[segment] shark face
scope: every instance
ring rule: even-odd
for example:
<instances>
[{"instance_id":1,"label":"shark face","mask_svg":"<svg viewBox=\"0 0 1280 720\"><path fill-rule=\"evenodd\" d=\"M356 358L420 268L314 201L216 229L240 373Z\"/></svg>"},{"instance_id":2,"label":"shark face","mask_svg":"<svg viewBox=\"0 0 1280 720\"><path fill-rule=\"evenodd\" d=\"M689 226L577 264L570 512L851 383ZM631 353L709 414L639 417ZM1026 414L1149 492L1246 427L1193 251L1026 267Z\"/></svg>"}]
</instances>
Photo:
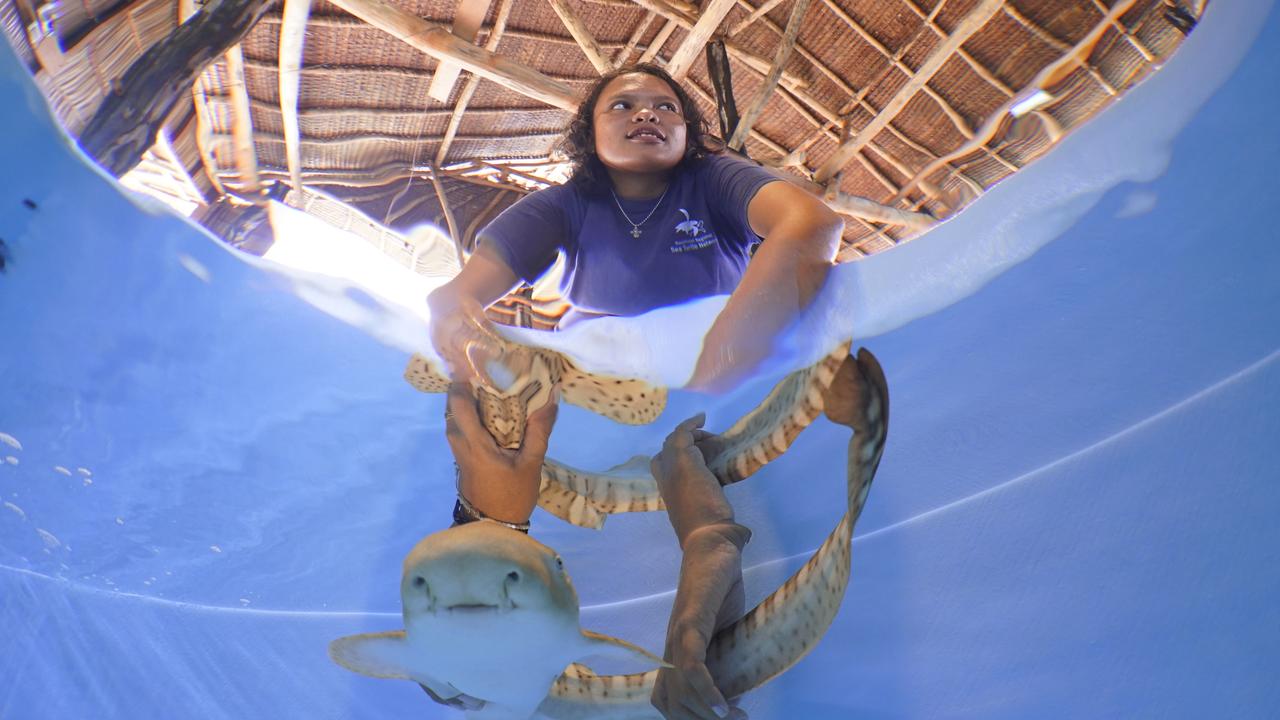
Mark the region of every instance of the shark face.
<instances>
[{"instance_id":1,"label":"shark face","mask_svg":"<svg viewBox=\"0 0 1280 720\"><path fill-rule=\"evenodd\" d=\"M558 555L550 548L523 534L487 520L438 531L419 542L406 558L400 586L405 630L343 637L330 644L330 657L350 670L375 677L413 680L442 702L467 710L470 718L529 718L543 701L555 680L575 661L595 657L622 657L650 667L662 664L661 660L632 644L580 629L578 597Z\"/></svg>"}]
</instances>

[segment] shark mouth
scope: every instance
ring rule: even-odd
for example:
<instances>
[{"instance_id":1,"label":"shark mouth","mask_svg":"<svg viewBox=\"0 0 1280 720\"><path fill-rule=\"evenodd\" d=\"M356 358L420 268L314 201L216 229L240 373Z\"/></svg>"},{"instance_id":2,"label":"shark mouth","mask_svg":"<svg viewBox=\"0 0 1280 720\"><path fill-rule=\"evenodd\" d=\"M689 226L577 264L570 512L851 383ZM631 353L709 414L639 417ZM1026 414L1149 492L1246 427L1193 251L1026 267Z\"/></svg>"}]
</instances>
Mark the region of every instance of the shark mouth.
<instances>
[{"instance_id":1,"label":"shark mouth","mask_svg":"<svg viewBox=\"0 0 1280 720\"><path fill-rule=\"evenodd\" d=\"M444 607L443 609L450 614L467 616L470 615L482 615L492 613L508 612L516 608L513 602L502 606L498 605L474 603L463 603Z\"/></svg>"}]
</instances>

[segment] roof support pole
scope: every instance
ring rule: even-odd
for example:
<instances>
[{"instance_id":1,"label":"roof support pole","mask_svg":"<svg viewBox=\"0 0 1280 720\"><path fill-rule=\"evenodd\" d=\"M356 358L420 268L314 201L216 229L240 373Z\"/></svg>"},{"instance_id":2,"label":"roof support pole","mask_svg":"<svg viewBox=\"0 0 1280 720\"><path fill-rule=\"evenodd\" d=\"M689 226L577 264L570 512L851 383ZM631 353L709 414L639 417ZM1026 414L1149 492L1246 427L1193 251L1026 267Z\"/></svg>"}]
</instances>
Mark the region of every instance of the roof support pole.
<instances>
[{"instance_id":1,"label":"roof support pole","mask_svg":"<svg viewBox=\"0 0 1280 720\"><path fill-rule=\"evenodd\" d=\"M284 0L283 17L280 30L279 49L279 94L283 128L286 144L286 160L292 187L298 191L302 191L300 148L300 127L298 113L299 91L306 29L311 7L311 0Z\"/></svg>"},{"instance_id":2,"label":"roof support pole","mask_svg":"<svg viewBox=\"0 0 1280 720\"><path fill-rule=\"evenodd\" d=\"M459 95L435 157L435 165L438 167L444 164L449 150L458 130L469 103L477 89L481 80L479 76L471 75L468 79ZM485 50L492 52L496 50L505 30L514 0L500 0L496 16L485 43Z\"/></svg>"},{"instance_id":3,"label":"roof support pole","mask_svg":"<svg viewBox=\"0 0 1280 720\"><path fill-rule=\"evenodd\" d=\"M652 62L666 42L677 28L679 24L674 20L669 19L659 31L652 42L642 54L638 61L640 63L647 63Z\"/></svg>"},{"instance_id":4,"label":"roof support pole","mask_svg":"<svg viewBox=\"0 0 1280 720\"><path fill-rule=\"evenodd\" d=\"M112 175L119 176L136 166L147 149L154 144L156 133L181 97L187 96L195 80L205 67L246 35L270 4L265 0L214 0L188 22L179 26L164 40L153 46L129 67L113 92L108 95L87 124L79 139L81 147Z\"/></svg>"},{"instance_id":5,"label":"roof support pole","mask_svg":"<svg viewBox=\"0 0 1280 720\"><path fill-rule=\"evenodd\" d=\"M811 0L795 0L785 33L775 55L773 63L758 96L754 100L741 119L729 141L729 146L734 149L741 149L751 128L762 113L768 101L777 87L782 71L786 64L796 43L799 30Z\"/></svg>"},{"instance_id":6,"label":"roof support pole","mask_svg":"<svg viewBox=\"0 0 1280 720\"><path fill-rule=\"evenodd\" d=\"M876 117L847 142L841 145L815 175L815 180L823 184L836 175L859 150L890 123L915 95L942 67L954 51L985 25L1004 5L1005 0L982 0L959 24L948 38L938 44L916 73L889 101Z\"/></svg>"},{"instance_id":7,"label":"roof support pole","mask_svg":"<svg viewBox=\"0 0 1280 720\"><path fill-rule=\"evenodd\" d=\"M676 81L681 81L687 73L709 39L714 33L727 13L733 8L736 0L708 0L698 19L671 58L666 69Z\"/></svg>"},{"instance_id":8,"label":"roof support pole","mask_svg":"<svg viewBox=\"0 0 1280 720\"><path fill-rule=\"evenodd\" d=\"M577 110L578 96L570 86L553 79L525 65L511 61L459 39L443 29L383 0L332 0L334 4L376 27L396 37L422 52L437 58L454 61L465 69L514 91L556 107L572 111Z\"/></svg>"},{"instance_id":9,"label":"roof support pole","mask_svg":"<svg viewBox=\"0 0 1280 720\"><path fill-rule=\"evenodd\" d=\"M549 0L551 6L597 72L602 75L612 70L613 65L592 35L583 20L575 10L568 4L567 0Z\"/></svg>"},{"instance_id":10,"label":"roof support pole","mask_svg":"<svg viewBox=\"0 0 1280 720\"><path fill-rule=\"evenodd\" d=\"M1108 29L1112 20L1119 18L1132 8L1137 0L1118 0L1103 20L1065 54L1041 70L1026 87L1047 90L1077 66L1086 66L1088 56ZM1013 97L992 113L973 138L958 148L932 162L910 179L894 198L894 202L902 199L911 188L921 183L931 174L950 162L982 147L993 138L1000 125L1019 98Z\"/></svg>"},{"instance_id":11,"label":"roof support pole","mask_svg":"<svg viewBox=\"0 0 1280 720\"><path fill-rule=\"evenodd\" d=\"M248 94L245 86L244 59L240 45L236 44L229 49L225 56L229 78L229 90L231 95L233 111L233 141L237 170L241 184L239 192L250 195L256 195L261 189L256 153L254 145L254 135Z\"/></svg>"},{"instance_id":12,"label":"roof support pole","mask_svg":"<svg viewBox=\"0 0 1280 720\"><path fill-rule=\"evenodd\" d=\"M473 43L488 11L492 0L458 0L451 29L452 34L468 43ZM447 102L450 96L462 69L458 64L442 59L438 64L428 87L428 96L441 102Z\"/></svg>"}]
</instances>

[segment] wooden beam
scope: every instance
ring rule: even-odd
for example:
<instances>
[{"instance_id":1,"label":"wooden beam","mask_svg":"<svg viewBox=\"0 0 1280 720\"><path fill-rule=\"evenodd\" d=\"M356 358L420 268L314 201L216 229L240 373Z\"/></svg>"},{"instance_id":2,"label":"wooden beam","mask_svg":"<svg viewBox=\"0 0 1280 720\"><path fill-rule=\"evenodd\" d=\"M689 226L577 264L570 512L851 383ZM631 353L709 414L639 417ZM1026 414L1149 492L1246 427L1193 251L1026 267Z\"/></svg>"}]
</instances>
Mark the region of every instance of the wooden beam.
<instances>
[{"instance_id":1,"label":"wooden beam","mask_svg":"<svg viewBox=\"0 0 1280 720\"><path fill-rule=\"evenodd\" d=\"M606 58L604 52L587 27L585 22L575 10L569 6L567 0L549 0L552 8L570 33L594 68L602 75L612 70L613 66L612 62Z\"/></svg>"},{"instance_id":2,"label":"wooden beam","mask_svg":"<svg viewBox=\"0 0 1280 720\"><path fill-rule=\"evenodd\" d=\"M737 0L708 0L697 21L672 56L666 67L667 72L677 81L682 81L693 63L701 54L706 43L719 26L722 20L733 7Z\"/></svg>"},{"instance_id":3,"label":"wooden beam","mask_svg":"<svg viewBox=\"0 0 1280 720\"><path fill-rule=\"evenodd\" d=\"M580 98L572 88L529 67L506 59L491 52L462 41L443 29L383 0L331 0L334 4L436 59L447 59L456 62L465 69L521 94L572 112L576 110Z\"/></svg>"},{"instance_id":4,"label":"wooden beam","mask_svg":"<svg viewBox=\"0 0 1280 720\"><path fill-rule=\"evenodd\" d=\"M456 103L435 157L435 167L443 165L469 103L477 89L481 78L473 74L467 81ZM501 0L494 21L485 44L485 50L495 52L505 31L514 0Z\"/></svg>"},{"instance_id":5,"label":"wooden beam","mask_svg":"<svg viewBox=\"0 0 1280 720\"><path fill-rule=\"evenodd\" d=\"M668 39L679 25L677 21L669 19L659 31L652 42L642 54L638 61L640 63L647 63L652 62Z\"/></svg>"},{"instance_id":6,"label":"wooden beam","mask_svg":"<svg viewBox=\"0 0 1280 720\"><path fill-rule=\"evenodd\" d=\"M615 55L613 59L613 63L614 67L620 67L626 64L631 55L636 49L640 41L647 33L658 16L652 12L646 11L645 17L639 22L626 43Z\"/></svg>"},{"instance_id":7,"label":"wooden beam","mask_svg":"<svg viewBox=\"0 0 1280 720\"><path fill-rule=\"evenodd\" d=\"M1066 53L1042 69L1026 87L1047 90L1077 66L1087 65L1087 58L1101 38L1110 27L1111 20L1120 17L1133 7L1137 0L1118 0L1103 20ZM905 197L912 187L923 182L929 175L954 160L975 151L990 141L1019 98L1015 97L1008 100L989 116L987 120L971 139L961 146L930 163L907 182L892 201L896 202Z\"/></svg>"},{"instance_id":8,"label":"wooden beam","mask_svg":"<svg viewBox=\"0 0 1280 720\"><path fill-rule=\"evenodd\" d=\"M768 0L754 10L745 18L732 27L726 35L735 36L743 31L761 17L765 15L775 7L780 4L783 0Z\"/></svg>"},{"instance_id":9,"label":"wooden beam","mask_svg":"<svg viewBox=\"0 0 1280 720\"><path fill-rule=\"evenodd\" d=\"M634 4L657 13L690 32L701 18L695 8L690 7L687 11L670 0L632 0ZM762 76L767 75L770 65L769 61L754 54L738 45L730 37L725 37L724 41L729 54ZM784 71L782 83L786 87L808 88L808 83L805 79Z\"/></svg>"},{"instance_id":10,"label":"wooden beam","mask_svg":"<svg viewBox=\"0 0 1280 720\"><path fill-rule=\"evenodd\" d=\"M473 43L488 11L492 0L458 0L451 30L452 34L467 43ZM462 69L458 64L447 60L439 60L428 89L428 96L441 102L448 102L450 96Z\"/></svg>"},{"instance_id":11,"label":"wooden beam","mask_svg":"<svg viewBox=\"0 0 1280 720\"><path fill-rule=\"evenodd\" d=\"M300 129L298 111L300 82L307 22L310 14L311 0L284 0L283 19L280 30L279 49L279 95L283 129L286 143L286 159L291 185L297 191L302 192L300 145Z\"/></svg>"},{"instance_id":12,"label":"wooden beam","mask_svg":"<svg viewBox=\"0 0 1280 720\"><path fill-rule=\"evenodd\" d=\"M243 54L238 44L228 50L225 55L228 78L228 89L232 98L234 151L237 169L241 184L239 191L252 196L261 190L256 153L254 146L254 136L249 98L245 84Z\"/></svg>"},{"instance_id":13,"label":"wooden beam","mask_svg":"<svg viewBox=\"0 0 1280 720\"><path fill-rule=\"evenodd\" d=\"M867 126L863 128L849 141L841 145L815 175L815 181L825 182L835 176L854 155L892 121L914 96L942 67L954 52L958 48L985 25L1004 5L1005 0L983 0L962 20L949 37L938 45L917 71Z\"/></svg>"},{"instance_id":14,"label":"wooden beam","mask_svg":"<svg viewBox=\"0 0 1280 720\"><path fill-rule=\"evenodd\" d=\"M734 149L741 149L751 128L762 113L768 101L773 94L781 77L782 71L790 57L806 12L811 0L795 0L788 22L786 31L778 48L771 68L758 95L740 120L728 145Z\"/></svg>"},{"instance_id":15,"label":"wooden beam","mask_svg":"<svg viewBox=\"0 0 1280 720\"><path fill-rule=\"evenodd\" d=\"M457 222L449 204L443 186L433 168L429 176L438 197L446 222L449 234L454 244L460 266L465 265L467 258L463 245L463 241L459 234Z\"/></svg>"},{"instance_id":16,"label":"wooden beam","mask_svg":"<svg viewBox=\"0 0 1280 720\"><path fill-rule=\"evenodd\" d=\"M143 155L154 143L155 135L181 97L187 96L193 83L207 65L232 46L238 44L268 7L268 0L214 0L190 21L177 27L167 38L154 45L134 62L115 85L86 125L79 138L80 146L112 175L121 176L137 164Z\"/></svg>"}]
</instances>

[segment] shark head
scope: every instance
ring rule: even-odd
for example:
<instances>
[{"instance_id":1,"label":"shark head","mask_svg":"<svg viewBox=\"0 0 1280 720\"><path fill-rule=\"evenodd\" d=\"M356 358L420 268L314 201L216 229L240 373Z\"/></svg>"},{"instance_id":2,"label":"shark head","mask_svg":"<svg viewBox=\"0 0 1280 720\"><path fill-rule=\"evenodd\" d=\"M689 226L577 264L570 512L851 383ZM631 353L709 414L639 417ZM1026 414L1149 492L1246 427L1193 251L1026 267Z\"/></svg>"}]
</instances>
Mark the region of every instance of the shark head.
<instances>
[{"instance_id":1,"label":"shark head","mask_svg":"<svg viewBox=\"0 0 1280 720\"><path fill-rule=\"evenodd\" d=\"M482 521L454 527L428 536L418 543L405 559L401 585L401 599L406 628L431 631L437 626L505 623L510 616L520 616L519 622L528 627L528 616L547 628L571 627L576 631L579 618L578 597L562 561L554 550L526 535L493 522Z\"/></svg>"},{"instance_id":2,"label":"shark head","mask_svg":"<svg viewBox=\"0 0 1280 720\"><path fill-rule=\"evenodd\" d=\"M480 521L446 529L423 538L406 557L400 585L405 630L343 637L330 644L330 656L344 668L375 677L405 679L418 682L444 702L463 697L474 717L530 717L546 696L553 683L571 663L596 658L619 658L650 667L663 664L659 658L629 643L580 629L578 596L559 556L550 548L524 534L490 521Z\"/></svg>"}]
</instances>

